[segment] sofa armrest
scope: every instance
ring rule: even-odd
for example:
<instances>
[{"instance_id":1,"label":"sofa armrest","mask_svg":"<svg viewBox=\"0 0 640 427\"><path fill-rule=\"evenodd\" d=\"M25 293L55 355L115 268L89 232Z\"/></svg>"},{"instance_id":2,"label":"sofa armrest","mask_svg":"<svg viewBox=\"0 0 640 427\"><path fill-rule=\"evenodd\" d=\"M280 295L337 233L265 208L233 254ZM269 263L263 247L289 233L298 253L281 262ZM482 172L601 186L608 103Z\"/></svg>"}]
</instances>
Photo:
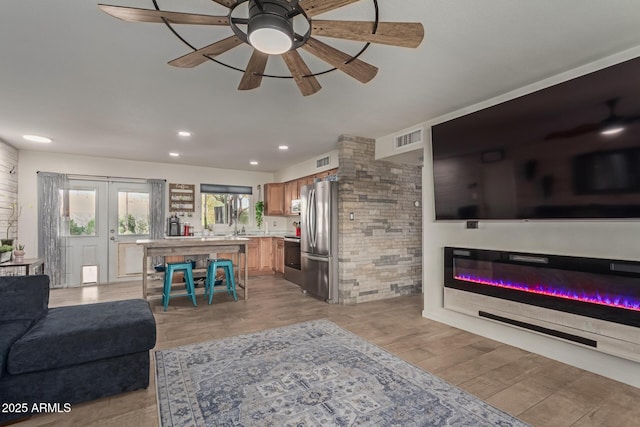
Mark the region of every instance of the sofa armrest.
<instances>
[{"instance_id":1,"label":"sofa armrest","mask_svg":"<svg viewBox=\"0 0 640 427\"><path fill-rule=\"evenodd\" d=\"M47 315L49 298L49 277L45 275L38 275L34 276L0 276L0 321L29 320L37 320L42 318Z\"/></svg>"},{"instance_id":2,"label":"sofa armrest","mask_svg":"<svg viewBox=\"0 0 640 427\"><path fill-rule=\"evenodd\" d=\"M21 321L4 322L0 322L0 379L6 371L6 367L9 351L12 344L28 331L32 324L32 322L27 320L19 320Z\"/></svg>"}]
</instances>

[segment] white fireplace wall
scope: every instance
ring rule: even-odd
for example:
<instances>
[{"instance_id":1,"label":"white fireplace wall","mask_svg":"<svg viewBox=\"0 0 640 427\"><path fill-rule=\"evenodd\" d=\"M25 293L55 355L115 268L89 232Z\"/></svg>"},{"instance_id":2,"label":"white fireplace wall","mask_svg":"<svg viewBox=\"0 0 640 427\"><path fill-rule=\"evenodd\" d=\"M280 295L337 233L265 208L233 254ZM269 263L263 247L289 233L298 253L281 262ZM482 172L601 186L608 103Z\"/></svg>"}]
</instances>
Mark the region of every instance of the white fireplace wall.
<instances>
[{"instance_id":1,"label":"white fireplace wall","mask_svg":"<svg viewBox=\"0 0 640 427\"><path fill-rule=\"evenodd\" d=\"M423 316L563 362L640 388L640 364L530 332L465 315L444 309L443 304L444 247L448 246L590 257L640 261L640 221L632 220L601 221L597 220L535 221L479 221L479 229L465 229L465 221L435 222L430 136L431 125L514 98L548 86L640 55L640 48L622 53L490 100L426 123L426 145L424 159L423 182L423 271L424 306Z\"/></svg>"}]
</instances>

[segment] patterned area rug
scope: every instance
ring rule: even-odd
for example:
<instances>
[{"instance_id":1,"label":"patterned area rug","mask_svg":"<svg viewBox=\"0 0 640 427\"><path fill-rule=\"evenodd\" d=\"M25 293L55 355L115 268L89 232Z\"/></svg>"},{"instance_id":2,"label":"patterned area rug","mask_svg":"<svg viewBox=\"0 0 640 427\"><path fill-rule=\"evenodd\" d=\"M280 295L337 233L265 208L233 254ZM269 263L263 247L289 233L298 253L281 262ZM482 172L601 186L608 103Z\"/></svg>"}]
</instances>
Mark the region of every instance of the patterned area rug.
<instances>
[{"instance_id":1,"label":"patterned area rug","mask_svg":"<svg viewBox=\"0 0 640 427\"><path fill-rule=\"evenodd\" d=\"M457 388L326 320L317 320L251 334L237 336L155 352L160 421L162 426L395 426L527 426L520 421Z\"/></svg>"}]
</instances>

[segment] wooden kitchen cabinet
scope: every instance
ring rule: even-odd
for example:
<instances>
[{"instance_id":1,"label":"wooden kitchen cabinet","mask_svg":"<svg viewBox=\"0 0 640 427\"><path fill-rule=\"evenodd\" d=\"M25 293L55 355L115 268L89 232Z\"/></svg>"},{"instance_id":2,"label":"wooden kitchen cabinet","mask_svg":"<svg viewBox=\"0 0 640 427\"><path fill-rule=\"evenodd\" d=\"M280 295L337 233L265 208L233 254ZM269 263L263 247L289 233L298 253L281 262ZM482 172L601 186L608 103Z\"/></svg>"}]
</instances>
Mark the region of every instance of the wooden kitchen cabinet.
<instances>
[{"instance_id":1,"label":"wooden kitchen cabinet","mask_svg":"<svg viewBox=\"0 0 640 427\"><path fill-rule=\"evenodd\" d=\"M291 211L291 200L301 199L301 191L303 186L313 184L316 179L323 179L329 176L337 173L338 169L337 168L307 176L294 180L282 183L268 183L264 185L265 195L265 210L264 215L269 216L297 215Z\"/></svg>"},{"instance_id":2,"label":"wooden kitchen cabinet","mask_svg":"<svg viewBox=\"0 0 640 427\"><path fill-rule=\"evenodd\" d=\"M284 198L284 183L268 183L264 185L265 196L264 205L264 215L269 216L281 216L285 214L284 205L285 207Z\"/></svg>"},{"instance_id":3,"label":"wooden kitchen cabinet","mask_svg":"<svg viewBox=\"0 0 640 427\"><path fill-rule=\"evenodd\" d=\"M295 215L299 214L291 211L292 201L300 198L300 192L298 182L298 180L289 181L284 183L284 205L285 215Z\"/></svg>"},{"instance_id":4,"label":"wooden kitchen cabinet","mask_svg":"<svg viewBox=\"0 0 640 427\"><path fill-rule=\"evenodd\" d=\"M284 238L272 238L272 269L277 273L284 274Z\"/></svg>"},{"instance_id":5,"label":"wooden kitchen cabinet","mask_svg":"<svg viewBox=\"0 0 640 427\"><path fill-rule=\"evenodd\" d=\"M248 252L247 257L248 270L250 276L253 276L263 274L273 274L272 259L272 237L251 237L249 241L247 249Z\"/></svg>"},{"instance_id":6,"label":"wooden kitchen cabinet","mask_svg":"<svg viewBox=\"0 0 640 427\"><path fill-rule=\"evenodd\" d=\"M263 237L258 239L260 241L259 245L260 255L259 269L260 273L272 273L272 258L271 254L272 248L272 237Z\"/></svg>"},{"instance_id":7,"label":"wooden kitchen cabinet","mask_svg":"<svg viewBox=\"0 0 640 427\"><path fill-rule=\"evenodd\" d=\"M277 240L269 236L263 237L250 237L247 246L247 264L249 276L253 276L263 274L273 274L274 269L272 259L272 240ZM223 258L232 259L235 254L229 253L218 253L217 258ZM280 240L284 241L281 237Z\"/></svg>"},{"instance_id":8,"label":"wooden kitchen cabinet","mask_svg":"<svg viewBox=\"0 0 640 427\"><path fill-rule=\"evenodd\" d=\"M298 184L300 192L302 191L302 187L306 185L310 185L314 183L314 177L312 176L309 176L305 177L298 179Z\"/></svg>"},{"instance_id":9,"label":"wooden kitchen cabinet","mask_svg":"<svg viewBox=\"0 0 640 427\"><path fill-rule=\"evenodd\" d=\"M249 274L256 274L259 272L260 260L260 238L250 238L247 248L247 263Z\"/></svg>"}]
</instances>

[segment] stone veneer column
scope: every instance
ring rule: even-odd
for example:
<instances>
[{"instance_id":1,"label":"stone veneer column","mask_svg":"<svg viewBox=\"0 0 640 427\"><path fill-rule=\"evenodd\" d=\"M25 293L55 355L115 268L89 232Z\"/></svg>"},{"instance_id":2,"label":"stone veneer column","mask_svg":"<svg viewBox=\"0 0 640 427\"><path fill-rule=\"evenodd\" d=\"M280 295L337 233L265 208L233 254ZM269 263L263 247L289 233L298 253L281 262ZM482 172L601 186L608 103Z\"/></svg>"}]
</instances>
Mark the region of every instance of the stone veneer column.
<instances>
[{"instance_id":1,"label":"stone veneer column","mask_svg":"<svg viewBox=\"0 0 640 427\"><path fill-rule=\"evenodd\" d=\"M348 304L422 293L422 208L414 205L414 201L422 201L422 167L396 163L375 159L375 139L342 135L338 141L339 170L339 303ZM349 220L350 212L354 214L354 221Z\"/></svg>"}]
</instances>

